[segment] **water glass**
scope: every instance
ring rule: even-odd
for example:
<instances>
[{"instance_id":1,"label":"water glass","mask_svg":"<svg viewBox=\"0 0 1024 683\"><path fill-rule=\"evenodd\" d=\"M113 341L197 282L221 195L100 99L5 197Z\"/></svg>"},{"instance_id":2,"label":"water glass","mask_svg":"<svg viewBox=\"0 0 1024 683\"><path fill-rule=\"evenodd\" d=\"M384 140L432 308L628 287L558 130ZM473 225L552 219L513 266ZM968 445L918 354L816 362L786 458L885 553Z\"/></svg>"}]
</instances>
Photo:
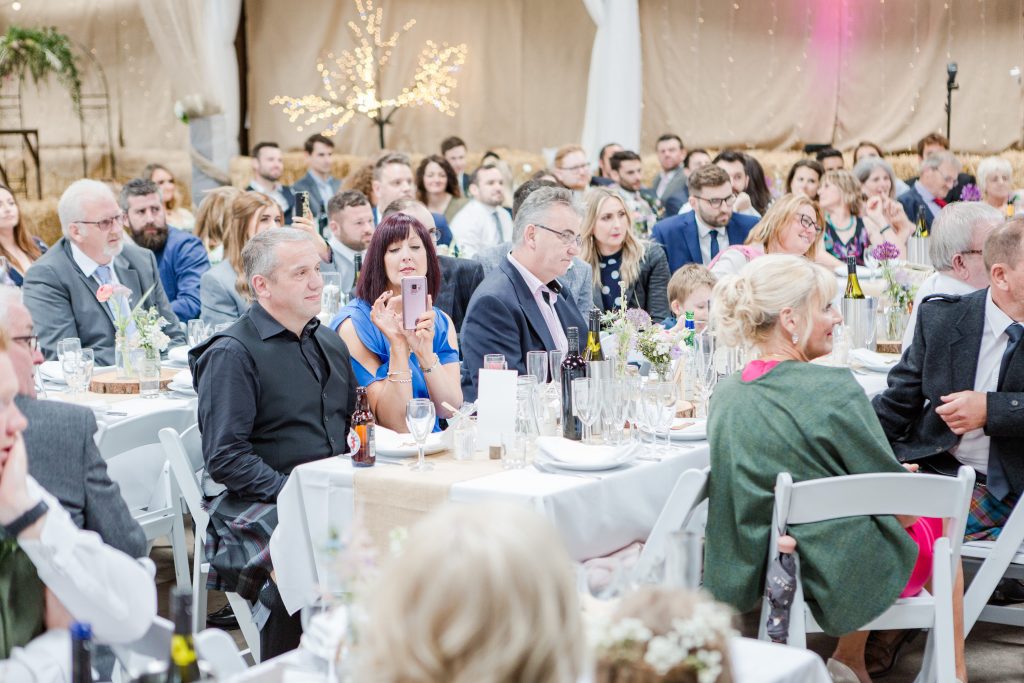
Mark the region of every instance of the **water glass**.
<instances>
[{"instance_id":1,"label":"water glass","mask_svg":"<svg viewBox=\"0 0 1024 683\"><path fill-rule=\"evenodd\" d=\"M535 377L538 385L544 385L547 381L547 373L548 357L546 351L529 351L527 354L527 373Z\"/></svg>"},{"instance_id":2,"label":"water glass","mask_svg":"<svg viewBox=\"0 0 1024 683\"><path fill-rule=\"evenodd\" d=\"M190 347L194 347L206 340L210 335L210 331L206 324L200 319L192 319L187 322L187 334Z\"/></svg>"},{"instance_id":3,"label":"water glass","mask_svg":"<svg viewBox=\"0 0 1024 683\"><path fill-rule=\"evenodd\" d=\"M79 338L70 337L59 340L57 346L57 352L58 360L63 360L65 354L77 352L81 350L81 344Z\"/></svg>"},{"instance_id":4,"label":"water glass","mask_svg":"<svg viewBox=\"0 0 1024 683\"><path fill-rule=\"evenodd\" d=\"M453 449L455 460L472 460L476 451L476 417L467 417L458 420L454 430Z\"/></svg>"},{"instance_id":5,"label":"water glass","mask_svg":"<svg viewBox=\"0 0 1024 683\"><path fill-rule=\"evenodd\" d=\"M140 397L148 399L157 398L160 390L161 372L161 364L159 356L153 357L148 357L143 355L136 364L140 386Z\"/></svg>"},{"instance_id":6,"label":"water glass","mask_svg":"<svg viewBox=\"0 0 1024 683\"><path fill-rule=\"evenodd\" d=\"M424 453L425 441L433 429L435 422L435 409L431 400L412 398L407 405L406 416L406 424L410 433L416 442L418 450L418 461L410 466L411 471L425 472L430 471L434 468L432 463L425 462Z\"/></svg>"},{"instance_id":7,"label":"water glass","mask_svg":"<svg viewBox=\"0 0 1024 683\"><path fill-rule=\"evenodd\" d=\"M321 299L321 315L328 319L333 319L344 305L341 284L341 277L339 273L321 273L323 284Z\"/></svg>"},{"instance_id":8,"label":"water glass","mask_svg":"<svg viewBox=\"0 0 1024 683\"><path fill-rule=\"evenodd\" d=\"M833 327L833 342L832 357L834 365L843 366L849 365L850 335L849 330L845 324L839 324Z\"/></svg>"},{"instance_id":9,"label":"water glass","mask_svg":"<svg viewBox=\"0 0 1024 683\"><path fill-rule=\"evenodd\" d=\"M501 460L503 469L522 469L526 466L528 458L528 453L531 449L528 436L523 433L517 432L509 436L502 436L502 443Z\"/></svg>"},{"instance_id":10,"label":"water glass","mask_svg":"<svg viewBox=\"0 0 1024 683\"><path fill-rule=\"evenodd\" d=\"M503 370L507 369L507 365L506 360L503 354L485 354L483 361L483 369L492 369Z\"/></svg>"}]
</instances>

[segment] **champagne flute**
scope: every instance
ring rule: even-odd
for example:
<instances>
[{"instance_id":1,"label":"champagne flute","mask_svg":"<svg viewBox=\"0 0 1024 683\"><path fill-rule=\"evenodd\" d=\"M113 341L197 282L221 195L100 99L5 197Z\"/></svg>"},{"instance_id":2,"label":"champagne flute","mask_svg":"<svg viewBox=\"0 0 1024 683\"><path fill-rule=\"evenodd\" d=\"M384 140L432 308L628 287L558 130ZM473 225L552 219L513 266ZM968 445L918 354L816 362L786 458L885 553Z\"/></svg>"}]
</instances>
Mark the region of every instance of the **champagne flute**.
<instances>
[{"instance_id":1,"label":"champagne flute","mask_svg":"<svg viewBox=\"0 0 1024 683\"><path fill-rule=\"evenodd\" d=\"M677 392L677 387L675 382L670 381L658 382L657 393L661 409L658 414L658 429L664 429L665 435L665 443L662 450L666 454L671 454L671 447L670 430L676 414Z\"/></svg>"},{"instance_id":2,"label":"champagne flute","mask_svg":"<svg viewBox=\"0 0 1024 683\"><path fill-rule=\"evenodd\" d=\"M418 451L418 458L416 463L409 466L412 471L424 472L431 471L434 467L432 463L425 462L424 453L425 441L433 429L435 422L435 409L431 399L424 399L412 398L407 405L406 416L406 424L417 445Z\"/></svg>"},{"instance_id":3,"label":"champagne flute","mask_svg":"<svg viewBox=\"0 0 1024 683\"><path fill-rule=\"evenodd\" d=\"M550 369L551 382L558 385L560 392L561 380L561 367L565 354L562 350L550 350L548 354Z\"/></svg>"},{"instance_id":4,"label":"champagne flute","mask_svg":"<svg viewBox=\"0 0 1024 683\"><path fill-rule=\"evenodd\" d=\"M535 376L539 387L547 382L547 369L548 359L546 351L529 351L527 354L527 374Z\"/></svg>"},{"instance_id":5,"label":"champagne flute","mask_svg":"<svg viewBox=\"0 0 1024 683\"><path fill-rule=\"evenodd\" d=\"M572 383L572 390L573 412L580 419L584 429L582 443L589 443L593 423L599 410L595 411L595 382L590 378L573 378Z\"/></svg>"}]
</instances>

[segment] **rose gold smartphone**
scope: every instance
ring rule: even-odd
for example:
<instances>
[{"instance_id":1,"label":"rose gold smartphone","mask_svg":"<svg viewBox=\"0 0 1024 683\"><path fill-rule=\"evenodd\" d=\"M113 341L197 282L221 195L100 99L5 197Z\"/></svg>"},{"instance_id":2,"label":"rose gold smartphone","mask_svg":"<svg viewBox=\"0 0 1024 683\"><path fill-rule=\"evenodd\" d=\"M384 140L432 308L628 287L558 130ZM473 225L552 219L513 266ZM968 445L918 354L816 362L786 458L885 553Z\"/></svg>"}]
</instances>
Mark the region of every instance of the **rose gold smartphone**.
<instances>
[{"instance_id":1,"label":"rose gold smartphone","mask_svg":"<svg viewBox=\"0 0 1024 683\"><path fill-rule=\"evenodd\" d=\"M425 276L404 276L401 281L403 317L403 327L407 330L415 330L417 320L427 309L427 284Z\"/></svg>"}]
</instances>

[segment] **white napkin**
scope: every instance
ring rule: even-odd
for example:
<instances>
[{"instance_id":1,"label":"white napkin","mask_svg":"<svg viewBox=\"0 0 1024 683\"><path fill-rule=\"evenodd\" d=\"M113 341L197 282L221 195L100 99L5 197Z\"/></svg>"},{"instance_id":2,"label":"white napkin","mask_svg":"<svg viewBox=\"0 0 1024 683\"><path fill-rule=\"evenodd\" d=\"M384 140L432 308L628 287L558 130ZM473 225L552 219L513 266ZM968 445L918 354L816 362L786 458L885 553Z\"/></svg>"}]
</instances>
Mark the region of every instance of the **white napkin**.
<instances>
[{"instance_id":1,"label":"white napkin","mask_svg":"<svg viewBox=\"0 0 1024 683\"><path fill-rule=\"evenodd\" d=\"M171 383L184 386L192 387L192 377L190 371L186 367L186 369L179 371L172 379Z\"/></svg>"},{"instance_id":2,"label":"white napkin","mask_svg":"<svg viewBox=\"0 0 1024 683\"><path fill-rule=\"evenodd\" d=\"M189 348L190 347L182 345L182 346L173 347L168 352L168 361L176 364L187 365Z\"/></svg>"},{"instance_id":3,"label":"white napkin","mask_svg":"<svg viewBox=\"0 0 1024 683\"><path fill-rule=\"evenodd\" d=\"M621 462L627 458L635 444L624 444L620 446L596 445L590 445L560 437L538 437L537 442L538 449L543 456L554 463L560 463L572 465L610 465Z\"/></svg>"},{"instance_id":4,"label":"white napkin","mask_svg":"<svg viewBox=\"0 0 1024 683\"><path fill-rule=\"evenodd\" d=\"M399 433L376 424L374 433L376 449L389 451L408 450L414 453L416 452L416 441L410 433ZM432 432L425 440L424 453L435 453L445 449L442 440L442 432Z\"/></svg>"},{"instance_id":5,"label":"white napkin","mask_svg":"<svg viewBox=\"0 0 1024 683\"><path fill-rule=\"evenodd\" d=\"M50 360L42 363L39 368L40 375L47 381L62 384L66 384L61 367L60 362L55 360Z\"/></svg>"},{"instance_id":6,"label":"white napkin","mask_svg":"<svg viewBox=\"0 0 1024 683\"><path fill-rule=\"evenodd\" d=\"M895 355L887 354L882 354L863 348L849 350L849 357L851 362L857 364L862 365L869 368L874 367L892 367L899 361L900 357Z\"/></svg>"}]
</instances>

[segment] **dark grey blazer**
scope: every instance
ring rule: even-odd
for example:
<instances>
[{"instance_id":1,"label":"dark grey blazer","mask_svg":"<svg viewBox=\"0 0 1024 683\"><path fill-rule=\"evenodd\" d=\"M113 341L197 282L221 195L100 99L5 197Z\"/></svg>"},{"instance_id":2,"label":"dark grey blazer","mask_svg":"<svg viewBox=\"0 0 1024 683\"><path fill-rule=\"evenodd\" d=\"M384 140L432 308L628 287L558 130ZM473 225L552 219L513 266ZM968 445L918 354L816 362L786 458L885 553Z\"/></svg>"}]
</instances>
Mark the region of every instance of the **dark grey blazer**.
<instances>
[{"instance_id":1,"label":"dark grey blazer","mask_svg":"<svg viewBox=\"0 0 1024 683\"><path fill-rule=\"evenodd\" d=\"M573 257L572 266L566 274L556 279L568 293L585 321L594 305L592 286L592 271L589 265L577 257ZM485 276L494 269L498 268L501 263L507 262L507 256L512 247L512 242L505 242L500 244L487 248L478 253L475 258L482 264Z\"/></svg>"},{"instance_id":2,"label":"dark grey blazer","mask_svg":"<svg viewBox=\"0 0 1024 683\"><path fill-rule=\"evenodd\" d=\"M113 315L107 305L95 300L99 284L96 279L85 275L73 259L70 244L66 238L62 238L27 270L23 287L24 303L31 313L42 350L46 358L55 358L58 340L68 337L80 337L82 347L94 349L96 366L109 366L115 363ZM171 339L172 345L185 343L186 339L162 286L155 257L152 251L126 242L121 253L113 261L113 268L121 284L131 289L130 305L135 306L149 289L153 287L144 307L156 306L168 323L163 330Z\"/></svg>"},{"instance_id":3,"label":"dark grey blazer","mask_svg":"<svg viewBox=\"0 0 1024 683\"><path fill-rule=\"evenodd\" d=\"M912 343L888 376L888 388L872 400L875 411L898 459L902 462L951 462L946 452L960 441L933 409L942 404L941 396L955 392L973 389L985 319L987 288L962 296L940 294L925 298L918 310L918 321ZM985 431L990 438L990 458L999 458L1013 491L1019 493L1024 490L1024 354L1019 347L1010 360L1002 391L987 393L987 420Z\"/></svg>"},{"instance_id":4,"label":"dark grey blazer","mask_svg":"<svg viewBox=\"0 0 1024 683\"><path fill-rule=\"evenodd\" d=\"M645 248L638 278L625 290L626 307L643 309L649 313L654 322L660 322L671 316L667 293L667 287L670 277L667 258L663 247L655 243L642 242ZM601 294L602 284L599 280L594 282L593 293L594 305L605 311Z\"/></svg>"},{"instance_id":5,"label":"dark grey blazer","mask_svg":"<svg viewBox=\"0 0 1024 683\"><path fill-rule=\"evenodd\" d=\"M147 544L143 530L132 517L120 493L118 485L112 482L94 441L97 424L90 408L62 402L38 400L18 395L15 400L17 407L27 418L28 426L24 433L29 472L46 490L58 499L78 527L95 532L108 544L133 557L145 557Z\"/></svg>"}]
</instances>

